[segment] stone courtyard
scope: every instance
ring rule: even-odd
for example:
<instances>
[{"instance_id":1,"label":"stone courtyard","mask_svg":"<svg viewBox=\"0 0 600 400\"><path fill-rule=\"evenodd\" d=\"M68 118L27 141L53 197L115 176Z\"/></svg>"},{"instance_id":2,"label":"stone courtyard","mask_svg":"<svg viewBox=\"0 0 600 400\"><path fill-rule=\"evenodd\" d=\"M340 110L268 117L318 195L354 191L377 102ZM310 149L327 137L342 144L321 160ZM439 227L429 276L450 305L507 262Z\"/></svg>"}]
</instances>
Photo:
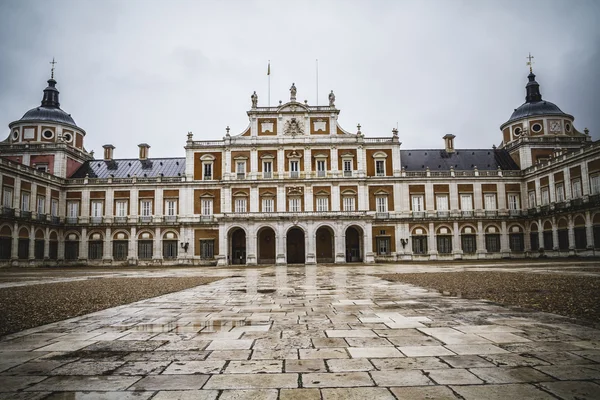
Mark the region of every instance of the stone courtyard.
<instances>
[{"instance_id":1,"label":"stone courtyard","mask_svg":"<svg viewBox=\"0 0 600 400\"><path fill-rule=\"evenodd\" d=\"M376 274L486 268L498 270L526 268L525 262L511 264L459 265L308 266L249 268L164 269L163 276L200 274L225 278L212 283L16 333L0 338L0 398L13 399L238 399L468 399L600 399L600 330L575 323L566 317L500 306L491 302L444 296L436 291L383 280ZM144 270L115 270L102 276L144 276ZM561 263L536 267L548 273L563 268ZM16 283L1 283L0 287L46 282L42 279ZM56 281L81 278L58 277Z\"/></svg>"}]
</instances>

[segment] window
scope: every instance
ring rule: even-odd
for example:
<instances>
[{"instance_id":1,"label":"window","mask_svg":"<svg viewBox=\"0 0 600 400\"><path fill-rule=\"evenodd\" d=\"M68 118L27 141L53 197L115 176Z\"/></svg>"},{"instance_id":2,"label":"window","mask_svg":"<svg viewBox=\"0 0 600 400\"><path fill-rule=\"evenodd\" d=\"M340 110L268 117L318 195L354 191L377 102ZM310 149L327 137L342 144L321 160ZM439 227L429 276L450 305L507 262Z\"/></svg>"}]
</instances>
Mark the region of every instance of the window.
<instances>
[{"instance_id":1,"label":"window","mask_svg":"<svg viewBox=\"0 0 600 400\"><path fill-rule=\"evenodd\" d=\"M275 211L274 208L274 199L272 198L266 198L262 199L262 212L271 213Z\"/></svg>"},{"instance_id":2,"label":"window","mask_svg":"<svg viewBox=\"0 0 600 400\"><path fill-rule=\"evenodd\" d=\"M556 201L558 202L562 202L565 200L564 191L564 185L561 181L560 183L556 183L555 187Z\"/></svg>"},{"instance_id":3,"label":"window","mask_svg":"<svg viewBox=\"0 0 600 400\"><path fill-rule=\"evenodd\" d=\"M600 174L595 174L590 177L590 187L591 193L592 195L599 194L600 194Z\"/></svg>"},{"instance_id":4,"label":"window","mask_svg":"<svg viewBox=\"0 0 600 400\"><path fill-rule=\"evenodd\" d=\"M50 260L57 260L58 258L58 241L54 240L50 240L49 245L49 249L48 256Z\"/></svg>"},{"instance_id":5,"label":"window","mask_svg":"<svg viewBox=\"0 0 600 400\"><path fill-rule=\"evenodd\" d=\"M352 160L347 159L343 160L343 172L345 177L351 177L352 175L352 168L353 160Z\"/></svg>"},{"instance_id":6,"label":"window","mask_svg":"<svg viewBox=\"0 0 600 400\"><path fill-rule=\"evenodd\" d=\"M328 197L317 197L317 211L320 212L327 212L328 210Z\"/></svg>"},{"instance_id":7,"label":"window","mask_svg":"<svg viewBox=\"0 0 600 400\"><path fill-rule=\"evenodd\" d=\"M376 172L376 176L385 176L385 160L376 160L375 162Z\"/></svg>"},{"instance_id":8,"label":"window","mask_svg":"<svg viewBox=\"0 0 600 400\"><path fill-rule=\"evenodd\" d=\"M152 259L153 253L153 241L151 240L142 240L138 241L138 258L142 260Z\"/></svg>"},{"instance_id":9,"label":"window","mask_svg":"<svg viewBox=\"0 0 600 400\"><path fill-rule=\"evenodd\" d=\"M495 210L497 209L496 204L496 194L494 193L487 193L485 194L484 195L484 204L485 210Z\"/></svg>"},{"instance_id":10,"label":"window","mask_svg":"<svg viewBox=\"0 0 600 400\"><path fill-rule=\"evenodd\" d=\"M102 217L103 213L103 202L101 201L95 200L91 202L91 217Z\"/></svg>"},{"instance_id":11,"label":"window","mask_svg":"<svg viewBox=\"0 0 600 400\"><path fill-rule=\"evenodd\" d=\"M37 213L40 214L45 214L45 200L46 202L45 196L38 196L37 199Z\"/></svg>"},{"instance_id":12,"label":"window","mask_svg":"<svg viewBox=\"0 0 600 400\"><path fill-rule=\"evenodd\" d=\"M51 214L53 217L57 217L58 215L58 209L59 203L58 199L51 199Z\"/></svg>"},{"instance_id":13,"label":"window","mask_svg":"<svg viewBox=\"0 0 600 400\"><path fill-rule=\"evenodd\" d=\"M463 234L461 237L461 246L464 254L473 254L476 252L477 248L476 235L472 234Z\"/></svg>"},{"instance_id":14,"label":"window","mask_svg":"<svg viewBox=\"0 0 600 400\"><path fill-rule=\"evenodd\" d=\"M388 200L387 196L378 196L380 197L376 197L376 212L379 213L387 213L388 211Z\"/></svg>"},{"instance_id":15,"label":"window","mask_svg":"<svg viewBox=\"0 0 600 400\"><path fill-rule=\"evenodd\" d=\"M438 235L436 239L437 239L437 247L438 253L443 254L451 254L452 252L452 236L448 235Z\"/></svg>"},{"instance_id":16,"label":"window","mask_svg":"<svg viewBox=\"0 0 600 400\"><path fill-rule=\"evenodd\" d=\"M317 173L318 177L325 177L326 173L326 161L324 160L317 160L316 164L317 168Z\"/></svg>"},{"instance_id":17,"label":"window","mask_svg":"<svg viewBox=\"0 0 600 400\"><path fill-rule=\"evenodd\" d=\"M520 208L520 198L519 194L508 193L508 206L509 210L519 210Z\"/></svg>"},{"instance_id":18,"label":"window","mask_svg":"<svg viewBox=\"0 0 600 400\"><path fill-rule=\"evenodd\" d=\"M140 209L141 213L140 214L141 216L148 217L152 215L152 200L141 200L140 205L141 205Z\"/></svg>"},{"instance_id":19,"label":"window","mask_svg":"<svg viewBox=\"0 0 600 400\"><path fill-rule=\"evenodd\" d=\"M237 213L245 213L247 209L247 199L245 198L236 198L234 205L236 214Z\"/></svg>"},{"instance_id":20,"label":"window","mask_svg":"<svg viewBox=\"0 0 600 400\"><path fill-rule=\"evenodd\" d=\"M574 198L578 198L582 197L582 191L581 180L578 178L572 180L572 197Z\"/></svg>"},{"instance_id":21,"label":"window","mask_svg":"<svg viewBox=\"0 0 600 400\"><path fill-rule=\"evenodd\" d=\"M211 199L202 199L201 203L202 207L201 211L203 216L212 216L213 214L213 200Z\"/></svg>"},{"instance_id":22,"label":"window","mask_svg":"<svg viewBox=\"0 0 600 400\"><path fill-rule=\"evenodd\" d=\"M11 258L12 248L12 238L10 237L0 237L0 260L8 260Z\"/></svg>"},{"instance_id":23,"label":"window","mask_svg":"<svg viewBox=\"0 0 600 400\"><path fill-rule=\"evenodd\" d=\"M22 192L21 205L21 210L24 211L29 211L30 209L30 193L28 192Z\"/></svg>"},{"instance_id":24,"label":"window","mask_svg":"<svg viewBox=\"0 0 600 400\"><path fill-rule=\"evenodd\" d=\"M163 258L166 259L173 259L177 258L178 250L177 244L178 244L177 240L164 240L163 243Z\"/></svg>"},{"instance_id":25,"label":"window","mask_svg":"<svg viewBox=\"0 0 600 400\"><path fill-rule=\"evenodd\" d=\"M203 180L212 180L212 176L213 176L212 172L213 166L212 162L210 163L205 162L204 164L203 162Z\"/></svg>"},{"instance_id":26,"label":"window","mask_svg":"<svg viewBox=\"0 0 600 400\"><path fill-rule=\"evenodd\" d=\"M301 199L297 197L294 197L289 199L289 211L292 212L300 212L301 210Z\"/></svg>"},{"instance_id":27,"label":"window","mask_svg":"<svg viewBox=\"0 0 600 400\"><path fill-rule=\"evenodd\" d=\"M65 241L65 252L64 257L65 255L65 260L77 260L79 257L79 241L71 240L67 240L69 241Z\"/></svg>"},{"instance_id":28,"label":"window","mask_svg":"<svg viewBox=\"0 0 600 400\"><path fill-rule=\"evenodd\" d=\"M549 194L549 188L546 186L541 188L541 198L542 206L548 205L550 203Z\"/></svg>"},{"instance_id":29,"label":"window","mask_svg":"<svg viewBox=\"0 0 600 400\"><path fill-rule=\"evenodd\" d=\"M485 236L486 250L493 253L495 252L499 252L500 250L500 235L498 234L486 234Z\"/></svg>"},{"instance_id":30,"label":"window","mask_svg":"<svg viewBox=\"0 0 600 400\"><path fill-rule=\"evenodd\" d=\"M35 239L34 244L34 258L37 260L43 260L44 258L44 251L45 243L44 239Z\"/></svg>"},{"instance_id":31,"label":"window","mask_svg":"<svg viewBox=\"0 0 600 400\"><path fill-rule=\"evenodd\" d=\"M246 162L244 161L237 161L236 164L236 169L237 179L245 179L246 166Z\"/></svg>"},{"instance_id":32,"label":"window","mask_svg":"<svg viewBox=\"0 0 600 400\"><path fill-rule=\"evenodd\" d=\"M99 240L94 240L96 241L89 241L88 246L88 259L93 260L97 260L102 259L103 255L103 241Z\"/></svg>"},{"instance_id":33,"label":"window","mask_svg":"<svg viewBox=\"0 0 600 400\"><path fill-rule=\"evenodd\" d=\"M166 199L165 210L165 215L170 216L175 216L177 213L177 200L172 199L168 199L167 201Z\"/></svg>"},{"instance_id":34,"label":"window","mask_svg":"<svg viewBox=\"0 0 600 400\"><path fill-rule=\"evenodd\" d=\"M411 196L412 206L412 211L415 212L420 212L424 211L424 199L423 195L413 195Z\"/></svg>"},{"instance_id":35,"label":"window","mask_svg":"<svg viewBox=\"0 0 600 400\"><path fill-rule=\"evenodd\" d=\"M377 240L377 254L380 255L389 255L391 251L390 246L390 238L388 237L378 237Z\"/></svg>"},{"instance_id":36,"label":"window","mask_svg":"<svg viewBox=\"0 0 600 400\"><path fill-rule=\"evenodd\" d=\"M582 226L583 227L575 227L574 230L575 244L575 248L579 250L582 250L587 248L587 243L586 228Z\"/></svg>"},{"instance_id":37,"label":"window","mask_svg":"<svg viewBox=\"0 0 600 400\"><path fill-rule=\"evenodd\" d=\"M48 172L48 165L46 164L37 164L35 167L36 170L42 172Z\"/></svg>"},{"instance_id":38,"label":"window","mask_svg":"<svg viewBox=\"0 0 600 400\"><path fill-rule=\"evenodd\" d=\"M448 195L436 195L436 207L437 211L448 211L449 209L448 199Z\"/></svg>"},{"instance_id":39,"label":"window","mask_svg":"<svg viewBox=\"0 0 600 400\"><path fill-rule=\"evenodd\" d=\"M128 256L128 241L126 240L114 240L113 243L113 259L119 261L126 260Z\"/></svg>"},{"instance_id":40,"label":"window","mask_svg":"<svg viewBox=\"0 0 600 400\"><path fill-rule=\"evenodd\" d=\"M412 239L412 250L414 254L427 254L427 236L413 236Z\"/></svg>"},{"instance_id":41,"label":"window","mask_svg":"<svg viewBox=\"0 0 600 400\"><path fill-rule=\"evenodd\" d=\"M3 196L3 206L8 208L12 208L13 206L13 192L12 188L4 187Z\"/></svg>"},{"instance_id":42,"label":"window","mask_svg":"<svg viewBox=\"0 0 600 400\"><path fill-rule=\"evenodd\" d=\"M524 237L523 233L511 233L509 236L509 243L511 251L516 252L523 252L524 250Z\"/></svg>"},{"instance_id":43,"label":"window","mask_svg":"<svg viewBox=\"0 0 600 400\"><path fill-rule=\"evenodd\" d=\"M544 248L546 250L553 250L554 245L553 242L553 235L551 230L546 230L543 232Z\"/></svg>"},{"instance_id":44,"label":"window","mask_svg":"<svg viewBox=\"0 0 600 400\"><path fill-rule=\"evenodd\" d=\"M534 190L528 192L528 196L529 208L535 208L536 206L536 194Z\"/></svg>"},{"instance_id":45,"label":"window","mask_svg":"<svg viewBox=\"0 0 600 400\"><path fill-rule=\"evenodd\" d=\"M200 255L202 259L213 259L214 257L214 240L200 240Z\"/></svg>"},{"instance_id":46,"label":"window","mask_svg":"<svg viewBox=\"0 0 600 400\"><path fill-rule=\"evenodd\" d=\"M290 177L293 178L298 178L299 176L299 161L295 160L291 160L293 161L290 161Z\"/></svg>"},{"instance_id":47,"label":"window","mask_svg":"<svg viewBox=\"0 0 600 400\"><path fill-rule=\"evenodd\" d=\"M568 250L569 248L568 230L569 229L565 228L563 229L559 229L557 233L558 233L558 244L559 250Z\"/></svg>"},{"instance_id":48,"label":"window","mask_svg":"<svg viewBox=\"0 0 600 400\"><path fill-rule=\"evenodd\" d=\"M355 197L354 197L346 196L348 197L343 197L343 211L355 211Z\"/></svg>"},{"instance_id":49,"label":"window","mask_svg":"<svg viewBox=\"0 0 600 400\"><path fill-rule=\"evenodd\" d=\"M263 161L263 178L272 178L272 162L270 161Z\"/></svg>"},{"instance_id":50,"label":"window","mask_svg":"<svg viewBox=\"0 0 600 400\"><path fill-rule=\"evenodd\" d=\"M127 200L117 200L115 204L116 206L115 212L115 216L120 217L125 217L127 216L128 202Z\"/></svg>"},{"instance_id":51,"label":"window","mask_svg":"<svg viewBox=\"0 0 600 400\"><path fill-rule=\"evenodd\" d=\"M68 202L67 203L67 217L76 219L79 215L79 202L77 201L70 201Z\"/></svg>"}]
</instances>

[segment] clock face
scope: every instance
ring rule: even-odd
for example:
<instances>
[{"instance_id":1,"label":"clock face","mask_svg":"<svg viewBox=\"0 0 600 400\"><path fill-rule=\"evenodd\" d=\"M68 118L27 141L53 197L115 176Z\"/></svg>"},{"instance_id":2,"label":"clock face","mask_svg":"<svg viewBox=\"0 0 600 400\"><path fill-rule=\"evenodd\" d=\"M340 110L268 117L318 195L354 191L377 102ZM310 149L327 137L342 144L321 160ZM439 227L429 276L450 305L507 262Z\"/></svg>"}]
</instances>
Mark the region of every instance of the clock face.
<instances>
[{"instance_id":1,"label":"clock face","mask_svg":"<svg viewBox=\"0 0 600 400\"><path fill-rule=\"evenodd\" d=\"M560 133L561 131L561 126L560 121L551 121L550 124L550 132L555 133Z\"/></svg>"}]
</instances>

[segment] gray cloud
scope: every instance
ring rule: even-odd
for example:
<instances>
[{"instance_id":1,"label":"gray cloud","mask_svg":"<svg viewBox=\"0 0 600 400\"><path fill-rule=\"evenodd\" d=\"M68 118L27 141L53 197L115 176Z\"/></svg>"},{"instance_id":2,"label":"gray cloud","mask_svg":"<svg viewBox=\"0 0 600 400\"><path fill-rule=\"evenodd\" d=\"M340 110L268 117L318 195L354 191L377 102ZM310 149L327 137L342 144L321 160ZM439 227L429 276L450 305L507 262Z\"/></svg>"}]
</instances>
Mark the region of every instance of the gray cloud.
<instances>
[{"instance_id":1,"label":"gray cloud","mask_svg":"<svg viewBox=\"0 0 600 400\"><path fill-rule=\"evenodd\" d=\"M499 127L524 100L527 70L524 58L530 50L537 61L534 67L544 97L575 116L578 130L589 127L595 140L600 137L600 115L598 109L600 46L600 3L593 1L383 1L310 1L298 3L267 1L68 1L0 0L0 121L5 126L39 103L52 57L57 57L57 77L62 106L87 132L86 147L99 153L103 143L114 143L117 157L136 157L138 143L149 142L153 156L182 156L187 131L193 131L197 139L221 139L228 124L238 134L249 124L245 113L250 105L250 94L256 89L260 105L267 105L267 59L271 59L271 104L288 100L290 83L296 82L299 100L316 104L315 59L319 59L319 103L324 104L331 88L336 94L342 128L355 132L357 122L368 136L388 136L397 122L404 148L441 147L444 133L457 134L457 147L488 147L501 141Z\"/></svg>"}]
</instances>

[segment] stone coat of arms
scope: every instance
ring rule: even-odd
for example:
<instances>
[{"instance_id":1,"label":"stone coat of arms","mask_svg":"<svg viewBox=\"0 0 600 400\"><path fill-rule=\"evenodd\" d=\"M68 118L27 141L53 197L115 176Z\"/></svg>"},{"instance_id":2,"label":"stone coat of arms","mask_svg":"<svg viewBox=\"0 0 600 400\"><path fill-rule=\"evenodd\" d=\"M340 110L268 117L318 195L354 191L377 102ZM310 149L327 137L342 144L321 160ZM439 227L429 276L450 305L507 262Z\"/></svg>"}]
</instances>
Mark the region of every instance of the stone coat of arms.
<instances>
[{"instance_id":1,"label":"stone coat of arms","mask_svg":"<svg viewBox=\"0 0 600 400\"><path fill-rule=\"evenodd\" d=\"M284 126L284 134L287 135L304 135L304 128L303 123L295 118L292 118L286 122Z\"/></svg>"}]
</instances>

